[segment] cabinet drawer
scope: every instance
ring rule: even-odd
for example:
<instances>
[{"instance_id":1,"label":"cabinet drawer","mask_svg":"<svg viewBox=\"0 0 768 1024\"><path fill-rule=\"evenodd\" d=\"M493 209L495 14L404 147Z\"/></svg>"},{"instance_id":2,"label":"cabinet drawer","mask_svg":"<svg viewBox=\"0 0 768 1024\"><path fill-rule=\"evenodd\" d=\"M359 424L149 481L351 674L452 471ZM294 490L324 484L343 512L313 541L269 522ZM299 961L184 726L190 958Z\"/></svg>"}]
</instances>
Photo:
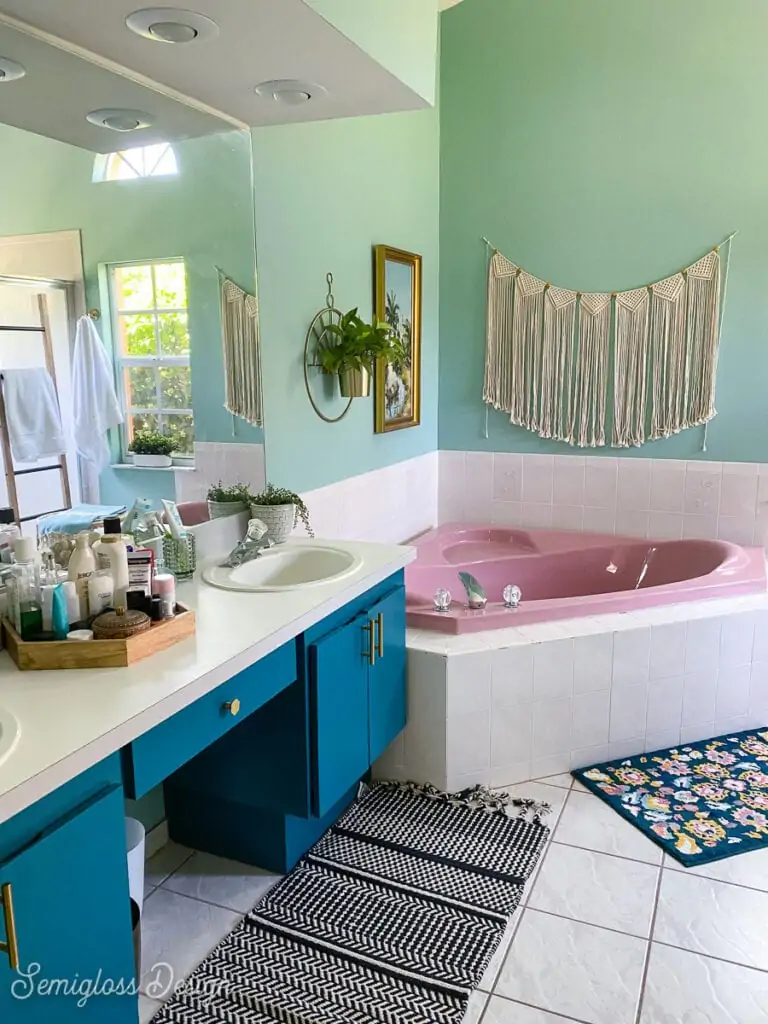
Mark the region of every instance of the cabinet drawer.
<instances>
[{"instance_id":1,"label":"cabinet drawer","mask_svg":"<svg viewBox=\"0 0 768 1024\"><path fill-rule=\"evenodd\" d=\"M139 738L123 750L123 769L126 794L133 798L140 798L184 764L230 730L296 680L297 672L295 643L291 641L245 670ZM234 715L232 706L236 700L239 704L239 712Z\"/></svg>"}]
</instances>

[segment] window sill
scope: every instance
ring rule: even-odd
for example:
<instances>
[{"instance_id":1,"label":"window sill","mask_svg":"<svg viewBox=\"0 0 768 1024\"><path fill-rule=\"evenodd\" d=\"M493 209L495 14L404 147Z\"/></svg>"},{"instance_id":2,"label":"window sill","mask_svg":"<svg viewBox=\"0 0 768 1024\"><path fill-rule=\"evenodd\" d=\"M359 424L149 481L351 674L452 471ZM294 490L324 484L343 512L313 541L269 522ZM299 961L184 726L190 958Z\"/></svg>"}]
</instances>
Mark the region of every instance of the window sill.
<instances>
[{"instance_id":1,"label":"window sill","mask_svg":"<svg viewBox=\"0 0 768 1024\"><path fill-rule=\"evenodd\" d=\"M118 463L111 464L109 468L115 470L131 470L143 472L157 472L161 473L176 472L194 472L195 468L194 464L180 465L173 465L166 467L137 466L132 463Z\"/></svg>"}]
</instances>

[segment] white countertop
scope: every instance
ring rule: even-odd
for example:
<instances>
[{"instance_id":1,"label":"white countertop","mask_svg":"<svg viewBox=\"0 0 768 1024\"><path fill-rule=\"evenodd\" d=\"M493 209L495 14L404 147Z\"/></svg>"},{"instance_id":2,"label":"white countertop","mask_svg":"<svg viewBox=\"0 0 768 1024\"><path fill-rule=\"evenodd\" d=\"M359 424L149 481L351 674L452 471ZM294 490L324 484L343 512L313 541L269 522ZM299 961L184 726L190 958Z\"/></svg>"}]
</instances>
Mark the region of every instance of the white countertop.
<instances>
[{"instance_id":1,"label":"white countertop","mask_svg":"<svg viewBox=\"0 0 768 1024\"><path fill-rule=\"evenodd\" d=\"M197 579L178 587L178 599L197 610L197 635L127 668L20 672L5 651L0 656L0 707L15 715L21 726L19 741L8 758L0 764L0 823L56 789L348 603L413 561L416 552L410 547L334 541L333 545L362 558L363 567L346 577L286 593L237 593L216 589ZM313 542L291 540L290 545Z\"/></svg>"}]
</instances>

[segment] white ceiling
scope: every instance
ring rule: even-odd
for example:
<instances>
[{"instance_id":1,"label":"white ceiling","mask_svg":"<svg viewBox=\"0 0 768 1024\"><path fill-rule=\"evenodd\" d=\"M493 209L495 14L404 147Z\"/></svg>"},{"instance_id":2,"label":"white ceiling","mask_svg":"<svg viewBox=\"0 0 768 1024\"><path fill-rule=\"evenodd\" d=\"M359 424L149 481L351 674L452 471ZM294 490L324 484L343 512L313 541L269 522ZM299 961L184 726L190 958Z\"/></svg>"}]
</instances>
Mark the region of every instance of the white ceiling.
<instances>
[{"instance_id":1,"label":"white ceiling","mask_svg":"<svg viewBox=\"0 0 768 1024\"><path fill-rule=\"evenodd\" d=\"M214 19L220 27L219 36L208 42L174 45L149 41L132 33L124 23L128 13L148 5L147 0L0 0L0 11L99 57L117 73L142 76L202 106L208 116L219 111L244 125L255 126L423 108L426 102L361 50L301 0L160 0L163 6L191 9ZM293 77L323 84L328 94L298 107L291 107L258 98L252 90L260 81ZM73 114L79 117L82 106L99 107L110 105L94 79ZM0 54L13 59L21 59L5 45ZM59 97L58 88L47 95ZM79 90L66 88L75 97Z\"/></svg>"},{"instance_id":2,"label":"white ceiling","mask_svg":"<svg viewBox=\"0 0 768 1024\"><path fill-rule=\"evenodd\" d=\"M0 121L36 133L98 152L110 152L127 145L136 146L166 139L180 139L229 130L232 123L178 102L85 60L0 24L0 55L15 59L27 69L25 78L0 85ZM90 124L85 117L92 108L108 106L139 109L156 114L157 126L125 134L119 134Z\"/></svg>"}]
</instances>

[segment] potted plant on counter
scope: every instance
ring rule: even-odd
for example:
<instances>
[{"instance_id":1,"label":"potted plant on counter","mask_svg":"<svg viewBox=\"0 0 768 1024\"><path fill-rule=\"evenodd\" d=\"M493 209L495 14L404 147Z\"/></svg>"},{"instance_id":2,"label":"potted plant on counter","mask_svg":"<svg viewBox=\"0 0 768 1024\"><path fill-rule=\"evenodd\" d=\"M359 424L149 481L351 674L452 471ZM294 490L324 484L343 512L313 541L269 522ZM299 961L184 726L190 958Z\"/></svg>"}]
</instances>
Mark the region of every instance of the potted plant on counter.
<instances>
[{"instance_id":1,"label":"potted plant on counter","mask_svg":"<svg viewBox=\"0 0 768 1024\"><path fill-rule=\"evenodd\" d=\"M359 317L357 307L343 315L339 324L330 324L325 328L331 338L319 349L318 358L323 372L327 374L338 374L341 396L345 398L368 397L370 390L370 379L374 364L380 359L392 362L403 357L403 344L388 324L374 320L370 325Z\"/></svg>"},{"instance_id":2,"label":"potted plant on counter","mask_svg":"<svg viewBox=\"0 0 768 1024\"><path fill-rule=\"evenodd\" d=\"M226 488L220 480L217 485L211 486L207 493L207 501L209 514L211 519L221 518L246 512L250 506L251 497L248 484L237 483Z\"/></svg>"},{"instance_id":3,"label":"potted plant on counter","mask_svg":"<svg viewBox=\"0 0 768 1024\"><path fill-rule=\"evenodd\" d=\"M172 464L171 454L176 448L176 442L168 435L151 431L142 431L135 434L130 445L130 450L133 454L133 462L136 467L155 468L169 468Z\"/></svg>"},{"instance_id":4,"label":"potted plant on counter","mask_svg":"<svg viewBox=\"0 0 768 1024\"><path fill-rule=\"evenodd\" d=\"M251 517L262 521L268 528L268 536L277 544L285 542L290 535L296 523L297 518L301 520L309 536L314 538L314 532L311 525L309 510L300 496L291 491L268 484L264 490L251 498Z\"/></svg>"}]
</instances>

